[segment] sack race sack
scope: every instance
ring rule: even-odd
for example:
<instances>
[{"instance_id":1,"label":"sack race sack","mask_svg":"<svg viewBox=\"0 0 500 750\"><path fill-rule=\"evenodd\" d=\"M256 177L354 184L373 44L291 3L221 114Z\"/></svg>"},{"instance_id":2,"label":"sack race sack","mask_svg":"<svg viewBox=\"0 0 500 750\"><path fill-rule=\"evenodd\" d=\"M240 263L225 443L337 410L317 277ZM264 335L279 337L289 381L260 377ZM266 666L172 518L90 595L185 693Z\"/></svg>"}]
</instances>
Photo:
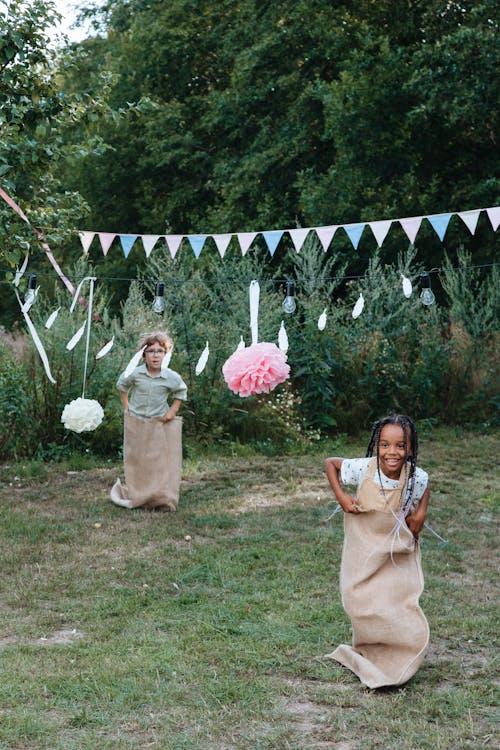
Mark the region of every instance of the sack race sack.
<instances>
[{"instance_id":1,"label":"sack race sack","mask_svg":"<svg viewBox=\"0 0 500 750\"><path fill-rule=\"evenodd\" d=\"M115 504L127 508L163 508L174 512L178 507L182 465L182 417L176 417L168 423L157 419L146 419L126 412L124 416L124 459L125 485L118 479L111 490L110 497Z\"/></svg>"}]
</instances>

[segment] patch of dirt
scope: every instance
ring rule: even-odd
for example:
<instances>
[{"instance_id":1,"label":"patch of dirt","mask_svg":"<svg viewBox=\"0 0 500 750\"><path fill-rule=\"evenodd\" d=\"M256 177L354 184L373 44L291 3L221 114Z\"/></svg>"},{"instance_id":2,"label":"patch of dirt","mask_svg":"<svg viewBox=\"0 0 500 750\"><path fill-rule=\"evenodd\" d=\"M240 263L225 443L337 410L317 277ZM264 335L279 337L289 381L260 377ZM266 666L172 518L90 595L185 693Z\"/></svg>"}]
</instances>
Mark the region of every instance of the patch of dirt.
<instances>
[{"instance_id":1,"label":"patch of dirt","mask_svg":"<svg viewBox=\"0 0 500 750\"><path fill-rule=\"evenodd\" d=\"M83 638L84 634L76 629L62 629L47 636L43 636L35 639L24 641L18 638L10 636L0 639L0 650L12 646L24 645L35 646L45 646L68 645Z\"/></svg>"}]
</instances>

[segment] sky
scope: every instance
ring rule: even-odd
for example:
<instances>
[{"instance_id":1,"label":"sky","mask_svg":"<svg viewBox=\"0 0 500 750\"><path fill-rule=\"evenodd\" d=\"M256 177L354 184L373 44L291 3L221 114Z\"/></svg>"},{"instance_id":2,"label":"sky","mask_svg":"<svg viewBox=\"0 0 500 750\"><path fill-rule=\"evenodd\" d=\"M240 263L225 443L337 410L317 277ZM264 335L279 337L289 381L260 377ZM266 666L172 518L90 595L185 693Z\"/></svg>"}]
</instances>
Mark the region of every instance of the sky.
<instances>
[{"instance_id":1,"label":"sky","mask_svg":"<svg viewBox=\"0 0 500 750\"><path fill-rule=\"evenodd\" d=\"M57 10L62 16L62 20L59 29L65 33L72 42L78 42L85 38L89 35L89 29L84 27L70 28L76 20L78 13L77 7L83 5L83 0L54 0ZM104 0L86 0L85 5L98 5Z\"/></svg>"}]
</instances>

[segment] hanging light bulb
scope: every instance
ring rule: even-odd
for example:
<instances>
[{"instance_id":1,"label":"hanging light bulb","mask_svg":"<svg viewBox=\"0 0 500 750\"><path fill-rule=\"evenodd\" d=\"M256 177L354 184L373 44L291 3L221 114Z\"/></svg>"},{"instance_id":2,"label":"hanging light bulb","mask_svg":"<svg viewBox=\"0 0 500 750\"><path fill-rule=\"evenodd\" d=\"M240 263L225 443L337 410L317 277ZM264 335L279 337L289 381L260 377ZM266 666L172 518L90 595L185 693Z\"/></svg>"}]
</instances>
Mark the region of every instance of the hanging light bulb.
<instances>
[{"instance_id":1,"label":"hanging light bulb","mask_svg":"<svg viewBox=\"0 0 500 750\"><path fill-rule=\"evenodd\" d=\"M153 311L158 314L162 314L164 311L164 283L161 281L157 281L155 287L155 292L154 301L152 307Z\"/></svg>"},{"instance_id":2,"label":"hanging light bulb","mask_svg":"<svg viewBox=\"0 0 500 750\"><path fill-rule=\"evenodd\" d=\"M292 281L286 281L286 294L285 299L282 305L283 311L288 314L292 314L296 311L295 290L295 283Z\"/></svg>"},{"instance_id":3,"label":"hanging light bulb","mask_svg":"<svg viewBox=\"0 0 500 750\"><path fill-rule=\"evenodd\" d=\"M432 305L435 301L435 297L433 291L432 293L430 276L428 273L420 274L420 280L421 290L420 299L423 305L428 306Z\"/></svg>"},{"instance_id":4,"label":"hanging light bulb","mask_svg":"<svg viewBox=\"0 0 500 750\"><path fill-rule=\"evenodd\" d=\"M30 274L28 281L28 285L26 293L24 299L24 307L27 312L33 304L36 298L37 294L37 276L34 274Z\"/></svg>"}]
</instances>

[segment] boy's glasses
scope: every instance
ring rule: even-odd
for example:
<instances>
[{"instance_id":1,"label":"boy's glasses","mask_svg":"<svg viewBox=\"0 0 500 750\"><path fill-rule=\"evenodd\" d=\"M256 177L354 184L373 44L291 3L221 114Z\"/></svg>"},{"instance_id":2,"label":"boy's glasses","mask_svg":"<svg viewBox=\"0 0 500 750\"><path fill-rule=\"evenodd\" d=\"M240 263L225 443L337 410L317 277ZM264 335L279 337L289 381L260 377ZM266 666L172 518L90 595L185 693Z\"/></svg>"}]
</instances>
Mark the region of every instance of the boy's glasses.
<instances>
[{"instance_id":1,"label":"boy's glasses","mask_svg":"<svg viewBox=\"0 0 500 750\"><path fill-rule=\"evenodd\" d=\"M146 349L145 352L146 354L155 355L159 355L167 353L162 349Z\"/></svg>"}]
</instances>

